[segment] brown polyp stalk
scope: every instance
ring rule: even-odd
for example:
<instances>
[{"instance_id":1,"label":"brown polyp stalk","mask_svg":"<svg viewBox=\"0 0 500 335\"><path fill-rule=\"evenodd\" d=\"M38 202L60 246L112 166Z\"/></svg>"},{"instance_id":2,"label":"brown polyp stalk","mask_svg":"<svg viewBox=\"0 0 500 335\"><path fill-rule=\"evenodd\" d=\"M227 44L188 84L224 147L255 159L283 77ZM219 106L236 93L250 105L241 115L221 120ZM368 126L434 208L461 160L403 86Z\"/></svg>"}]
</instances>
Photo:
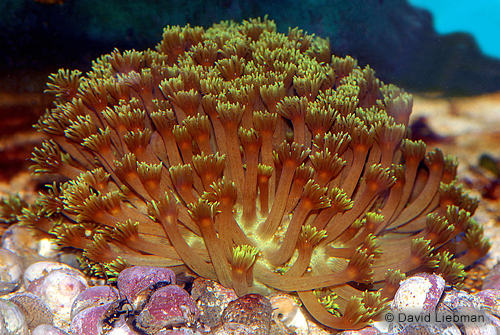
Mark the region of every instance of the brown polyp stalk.
<instances>
[{"instance_id":1,"label":"brown polyp stalk","mask_svg":"<svg viewBox=\"0 0 500 335\"><path fill-rule=\"evenodd\" d=\"M207 155L212 154L212 149L210 145L210 121L208 120L208 116L202 116L199 114L195 117L188 117L183 121L189 133L195 141L200 151L201 152Z\"/></svg>"},{"instance_id":2,"label":"brown polyp stalk","mask_svg":"<svg viewBox=\"0 0 500 335\"><path fill-rule=\"evenodd\" d=\"M364 142L360 142L351 145L353 152L354 156L350 167L347 163L345 170L349 171L346 177L341 184L341 187L347 195L349 197L351 197L357 185L362 172L367 155L371 146L371 139L368 143Z\"/></svg>"},{"instance_id":3,"label":"brown polyp stalk","mask_svg":"<svg viewBox=\"0 0 500 335\"><path fill-rule=\"evenodd\" d=\"M211 185L212 192L206 192L203 196L204 199L211 202L212 206L217 206L218 213L215 219L215 226L218 233L218 239L217 243L221 245L219 250L221 250L225 256L227 260L231 260L232 255L233 235L235 235L242 230L234 221L233 214L233 206L235 205L237 198L237 192L234 184L224 179L219 182Z\"/></svg>"},{"instance_id":4,"label":"brown polyp stalk","mask_svg":"<svg viewBox=\"0 0 500 335\"><path fill-rule=\"evenodd\" d=\"M280 245L279 249L270 252L268 258L272 265L280 265L288 261L292 255L296 245L303 223L308 215L312 210L324 208L330 205L329 199L323 195L326 190L321 188L311 180L310 180L304 188L301 199L293 215L282 242Z\"/></svg>"},{"instance_id":5,"label":"brown polyp stalk","mask_svg":"<svg viewBox=\"0 0 500 335\"><path fill-rule=\"evenodd\" d=\"M344 243L344 246L347 247L356 248L356 246L361 245L368 235L375 233L373 232L382 225L383 221L383 217L373 213L375 217L368 217L369 212L362 221L362 228L360 232L356 236L349 240Z\"/></svg>"},{"instance_id":6,"label":"brown polyp stalk","mask_svg":"<svg viewBox=\"0 0 500 335\"><path fill-rule=\"evenodd\" d=\"M382 242L380 248L382 252L373 267L375 280L379 280L383 279L388 268L397 269L404 273L414 270L421 266L428 266L432 264L433 260L432 251L433 249L430 245L430 241L412 239L408 242L388 247Z\"/></svg>"},{"instance_id":7,"label":"brown polyp stalk","mask_svg":"<svg viewBox=\"0 0 500 335\"><path fill-rule=\"evenodd\" d=\"M274 167L273 152L273 139L274 129L276 125L277 119L277 115L275 112L274 114L262 112L254 112L253 117L253 121L255 128L259 133L262 138L261 155L262 164L270 167ZM269 187L271 191L268 198L270 203L274 203L275 193L274 191L276 186L276 173L273 168L269 182Z\"/></svg>"},{"instance_id":8,"label":"brown polyp stalk","mask_svg":"<svg viewBox=\"0 0 500 335\"><path fill-rule=\"evenodd\" d=\"M184 126L175 125L173 128L173 134L175 139L176 145L179 149L182 157L182 161L186 164L192 164L193 149L192 142L192 137L188 132L186 127Z\"/></svg>"},{"instance_id":9,"label":"brown polyp stalk","mask_svg":"<svg viewBox=\"0 0 500 335\"><path fill-rule=\"evenodd\" d=\"M311 150L306 149L293 142L291 146L285 142L280 145L278 151L278 155L283 166L283 168L275 196L275 201L272 207L269 215L265 222L258 228L260 237L265 240L271 238L280 224L286 205L288 196L295 172L296 169L305 159Z\"/></svg>"},{"instance_id":10,"label":"brown polyp stalk","mask_svg":"<svg viewBox=\"0 0 500 335\"><path fill-rule=\"evenodd\" d=\"M370 175L366 175L366 186L351 209L343 214L334 222L330 221L327 225L325 229L328 235L324 242L326 244L334 240L356 219L363 213L376 196L379 193L389 187L395 182L394 178L391 178L386 170L382 169L379 165L375 165L370 168Z\"/></svg>"},{"instance_id":11,"label":"brown polyp stalk","mask_svg":"<svg viewBox=\"0 0 500 335\"><path fill-rule=\"evenodd\" d=\"M302 231L298 239L297 246L298 251L298 255L291 268L286 271L285 275L293 277L300 277L306 272L309 267L311 260L313 249L318 242L325 236L324 231L318 231L313 227L309 226L302 226Z\"/></svg>"},{"instance_id":12,"label":"brown polyp stalk","mask_svg":"<svg viewBox=\"0 0 500 335\"><path fill-rule=\"evenodd\" d=\"M310 159L313 165L315 170L314 179L317 184L321 186L326 186L329 181L334 178L337 177L345 165L345 161L339 158L337 154L331 154L328 149L324 149L326 150L319 151L312 155L310 155Z\"/></svg>"},{"instance_id":13,"label":"brown polyp stalk","mask_svg":"<svg viewBox=\"0 0 500 335\"><path fill-rule=\"evenodd\" d=\"M154 215L156 219L160 221L163 228L170 241L174 247L177 253L188 267L205 278L213 280L217 280L217 276L215 273L213 268L202 260L191 248L186 242L180 233L177 220L178 214L177 204L171 195L165 193L159 200L158 202L154 200L148 203L149 211Z\"/></svg>"},{"instance_id":14,"label":"brown polyp stalk","mask_svg":"<svg viewBox=\"0 0 500 335\"><path fill-rule=\"evenodd\" d=\"M211 259L211 263L216 273L218 281L225 287L232 287L232 281L228 262L224 248L227 247L222 243L220 243L215 227L214 220L215 213L217 206L200 199L197 203L190 204L189 208L190 214L199 227L201 232Z\"/></svg>"},{"instance_id":15,"label":"brown polyp stalk","mask_svg":"<svg viewBox=\"0 0 500 335\"><path fill-rule=\"evenodd\" d=\"M177 146L173 132L174 120L168 118L167 111L165 114L155 113L152 114L152 119L156 126L163 140L166 153L170 166L182 164L182 160Z\"/></svg>"},{"instance_id":16,"label":"brown polyp stalk","mask_svg":"<svg viewBox=\"0 0 500 335\"><path fill-rule=\"evenodd\" d=\"M330 207L322 210L316 217L314 221L314 225L318 230L324 229L330 220L335 216L338 217L340 212L343 212L352 208L352 201L348 199L343 191L337 188L330 188L328 195L331 201Z\"/></svg>"},{"instance_id":17,"label":"brown polyp stalk","mask_svg":"<svg viewBox=\"0 0 500 335\"><path fill-rule=\"evenodd\" d=\"M406 207L389 226L388 228L396 227L405 223L412 219L421 213L434 197L439 186L443 171L444 165L443 157L441 151L437 150L426 160L429 171L429 177L424 188L420 193L417 198Z\"/></svg>"},{"instance_id":18,"label":"brown polyp stalk","mask_svg":"<svg viewBox=\"0 0 500 335\"><path fill-rule=\"evenodd\" d=\"M126 185L143 199L151 200L151 197L142 184L139 178L137 170L137 160L134 154L127 154L122 160L121 162L116 162L116 166L114 170L116 174Z\"/></svg>"},{"instance_id":19,"label":"brown polyp stalk","mask_svg":"<svg viewBox=\"0 0 500 335\"><path fill-rule=\"evenodd\" d=\"M208 155L208 156L203 153L193 157L193 167L196 172L200 177L205 191L209 191L211 185L221 178L221 176L225 168L225 156L219 156L217 152L215 155Z\"/></svg>"},{"instance_id":20,"label":"brown polyp stalk","mask_svg":"<svg viewBox=\"0 0 500 335\"><path fill-rule=\"evenodd\" d=\"M215 138L217 144L217 148L220 153L227 156L227 145L225 132L221 121L218 116L218 113L216 108L217 104L217 101L215 96L211 94L205 94L202 98L202 105L205 112L210 118L212 125Z\"/></svg>"},{"instance_id":21,"label":"brown polyp stalk","mask_svg":"<svg viewBox=\"0 0 500 335\"><path fill-rule=\"evenodd\" d=\"M347 270L342 270L342 271L327 275L299 277L291 277L275 274L257 262L254 268L254 273L259 280L266 285L282 291L300 291L332 286L343 284L352 280L351 276L348 274Z\"/></svg>"},{"instance_id":22,"label":"brown polyp stalk","mask_svg":"<svg viewBox=\"0 0 500 335\"><path fill-rule=\"evenodd\" d=\"M260 212L262 216L267 216L269 212L269 181L272 175L272 171L273 169L269 166L265 166L259 163L258 170L258 177L257 181L259 190L259 194Z\"/></svg>"},{"instance_id":23,"label":"brown polyp stalk","mask_svg":"<svg viewBox=\"0 0 500 335\"><path fill-rule=\"evenodd\" d=\"M344 317L337 317L328 312L318 300L318 299L312 291L299 291L298 294L301 300L313 317L324 325L331 328L340 329L349 329L353 330L360 329L367 326L369 323L368 321L360 322L354 319L347 319Z\"/></svg>"},{"instance_id":24,"label":"brown polyp stalk","mask_svg":"<svg viewBox=\"0 0 500 335\"><path fill-rule=\"evenodd\" d=\"M256 248L251 247L247 245L241 245L233 248L230 262L232 270L231 271L232 281L233 287L238 296L243 296L248 293L250 289L253 284L253 266L255 262L258 252Z\"/></svg>"},{"instance_id":25,"label":"brown polyp stalk","mask_svg":"<svg viewBox=\"0 0 500 335\"><path fill-rule=\"evenodd\" d=\"M230 260L232 255L232 248L233 242L238 245L253 245L250 241L236 221L233 216L233 209L237 199L237 195L234 183L229 182L224 176L221 180L211 185L210 191L203 194L202 198L212 203L217 203L219 212L215 219L215 225L228 260Z\"/></svg>"},{"instance_id":26,"label":"brown polyp stalk","mask_svg":"<svg viewBox=\"0 0 500 335\"><path fill-rule=\"evenodd\" d=\"M400 201L403 195L405 183L405 179L404 172L402 166L393 166L393 174L396 180L394 184L390 189L390 192L385 203L383 208L380 213L384 219L384 222L375 230L374 234L377 235L384 229L388 226L390 221L399 205L400 205Z\"/></svg>"},{"instance_id":27,"label":"brown polyp stalk","mask_svg":"<svg viewBox=\"0 0 500 335\"><path fill-rule=\"evenodd\" d=\"M306 98L285 97L281 102L277 104L277 111L283 116L291 121L293 126L293 130L294 142L302 145L306 144L306 135L307 129L305 125L305 116L307 108L308 102Z\"/></svg>"},{"instance_id":28,"label":"brown polyp stalk","mask_svg":"<svg viewBox=\"0 0 500 335\"><path fill-rule=\"evenodd\" d=\"M247 227L251 226L256 221L256 208L255 204L256 200L257 192L258 164L260 148L262 142L260 136L253 129L246 131L240 127L239 135L245 154L245 160L246 166L244 190L243 205L243 211L242 218L243 224Z\"/></svg>"},{"instance_id":29,"label":"brown polyp stalk","mask_svg":"<svg viewBox=\"0 0 500 335\"><path fill-rule=\"evenodd\" d=\"M113 238L121 243L134 250L151 254L162 257L179 260L181 259L168 240L162 237L153 235L139 234L137 228L139 224L138 222L133 223L129 220L123 224L118 222L112 235ZM157 247L161 245L161 248Z\"/></svg>"},{"instance_id":30,"label":"brown polyp stalk","mask_svg":"<svg viewBox=\"0 0 500 335\"><path fill-rule=\"evenodd\" d=\"M192 173L191 167L188 163L187 165L171 166L169 170L172 180L176 190L182 198L186 204L193 203L197 202L198 197L195 197L194 192L195 192L193 187L194 179Z\"/></svg>"},{"instance_id":31,"label":"brown polyp stalk","mask_svg":"<svg viewBox=\"0 0 500 335\"><path fill-rule=\"evenodd\" d=\"M238 137L238 124L241 119L243 111L242 107L238 104L219 104L216 108L217 111L221 120L226 138L228 163L227 167L229 171L230 179L235 183L238 195L238 203L243 203L243 197L244 177L243 164L240 152L240 147Z\"/></svg>"},{"instance_id":32,"label":"brown polyp stalk","mask_svg":"<svg viewBox=\"0 0 500 335\"><path fill-rule=\"evenodd\" d=\"M380 162L381 166L385 168L390 167L393 162L394 154L397 148L400 144L404 136L405 126L400 124L396 124L390 125L380 122L374 126L376 134L378 144L380 145L381 153L381 157Z\"/></svg>"},{"instance_id":33,"label":"brown polyp stalk","mask_svg":"<svg viewBox=\"0 0 500 335\"><path fill-rule=\"evenodd\" d=\"M294 178L292 184L289 194L284 214L285 217L293 212L299 201L303 191L304 187L308 181L312 179L313 173L314 170L310 167L305 166L305 164L303 164L297 168L295 172Z\"/></svg>"},{"instance_id":34,"label":"brown polyp stalk","mask_svg":"<svg viewBox=\"0 0 500 335\"><path fill-rule=\"evenodd\" d=\"M403 192L400 198L399 203L397 208L391 217L386 217L386 226L396 218L398 217L401 212L405 207L412 192L419 164L425 155L425 151L426 147L424 143L420 141L418 142L412 142L408 140L404 140L402 147L403 155L405 159L404 179L404 183Z\"/></svg>"},{"instance_id":35,"label":"brown polyp stalk","mask_svg":"<svg viewBox=\"0 0 500 335\"><path fill-rule=\"evenodd\" d=\"M351 248L336 248L329 245L330 246L325 246L325 253L328 257L332 257L348 259L352 257L356 251L355 249Z\"/></svg>"}]
</instances>

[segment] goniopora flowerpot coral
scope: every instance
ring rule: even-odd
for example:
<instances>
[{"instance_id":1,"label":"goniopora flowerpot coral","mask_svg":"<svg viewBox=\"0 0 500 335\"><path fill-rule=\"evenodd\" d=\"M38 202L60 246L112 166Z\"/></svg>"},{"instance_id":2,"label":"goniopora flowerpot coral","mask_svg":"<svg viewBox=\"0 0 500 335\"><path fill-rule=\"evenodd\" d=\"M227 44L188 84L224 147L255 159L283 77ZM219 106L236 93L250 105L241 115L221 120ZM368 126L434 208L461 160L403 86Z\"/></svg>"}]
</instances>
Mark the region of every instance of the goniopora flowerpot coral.
<instances>
[{"instance_id":1,"label":"goniopora flowerpot coral","mask_svg":"<svg viewBox=\"0 0 500 335\"><path fill-rule=\"evenodd\" d=\"M65 181L54 183L20 218L22 222L52 234L60 246L80 249L82 264L92 273L110 278L129 265L168 266L176 272L188 272L216 281L243 294L276 290L296 293L306 308L321 324L336 329L362 328L386 309L385 298L391 297L406 272L431 271L442 273L449 282L461 282L464 268L486 254L490 244L482 238L482 230L471 217L478 205L455 180L457 162L438 150L428 151L424 142L409 140L407 129L413 98L397 87L380 82L369 67L360 68L354 59L331 56L328 41L294 29L280 35L272 21L257 19L237 24L225 21L206 30L199 27L167 27L156 50L113 52L96 60L87 74L63 69L51 76L48 90L56 95L55 107L46 113L35 127L49 137L33 154L33 173L62 175Z\"/></svg>"}]
</instances>

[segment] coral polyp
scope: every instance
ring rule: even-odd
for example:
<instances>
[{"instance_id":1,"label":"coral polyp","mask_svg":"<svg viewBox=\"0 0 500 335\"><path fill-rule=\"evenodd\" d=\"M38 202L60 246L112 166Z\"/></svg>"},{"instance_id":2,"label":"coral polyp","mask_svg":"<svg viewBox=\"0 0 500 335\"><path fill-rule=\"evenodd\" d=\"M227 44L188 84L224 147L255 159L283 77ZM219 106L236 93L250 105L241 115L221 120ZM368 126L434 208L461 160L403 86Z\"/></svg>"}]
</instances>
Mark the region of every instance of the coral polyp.
<instances>
[{"instance_id":1,"label":"coral polyp","mask_svg":"<svg viewBox=\"0 0 500 335\"><path fill-rule=\"evenodd\" d=\"M50 138L33 153L33 173L61 175L65 181L53 184L21 217L22 222L52 234L60 246L80 249L82 265L94 274L114 278L124 268L134 265L165 266L178 273L187 271L234 289L239 296L276 290L296 293L308 311L323 325L337 329L352 329L364 327L387 308L385 298L391 297L405 273L432 271L442 273L445 279L458 284L463 276L463 268L485 255L489 247L478 224L471 218L478 204L456 181L456 160L437 150L428 151L424 142L409 140L407 128L412 107L412 96L401 89L379 81L370 67L360 68L354 59L331 56L328 41L294 28L286 34L278 33L274 23L266 18L245 21L241 24L222 22L207 29L199 27L167 27L155 50L121 52L117 50L96 60L87 74L63 69L51 76L48 91L55 94L55 107L46 112L35 127Z\"/></svg>"}]
</instances>

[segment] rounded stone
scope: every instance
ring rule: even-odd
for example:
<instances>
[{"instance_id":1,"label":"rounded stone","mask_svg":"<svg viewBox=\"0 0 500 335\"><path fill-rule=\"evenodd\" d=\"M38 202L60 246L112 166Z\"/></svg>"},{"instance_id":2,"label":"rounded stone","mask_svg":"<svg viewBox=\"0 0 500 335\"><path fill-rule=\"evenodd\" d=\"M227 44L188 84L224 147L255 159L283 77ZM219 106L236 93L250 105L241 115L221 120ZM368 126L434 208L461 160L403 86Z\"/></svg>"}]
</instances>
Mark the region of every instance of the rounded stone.
<instances>
[{"instance_id":1,"label":"rounded stone","mask_svg":"<svg viewBox=\"0 0 500 335\"><path fill-rule=\"evenodd\" d=\"M229 303L222 315L222 324L240 324L245 326L247 330L256 335L264 335L269 333L272 314L272 307L269 299L259 294L248 294L240 298Z\"/></svg>"},{"instance_id":2,"label":"rounded stone","mask_svg":"<svg viewBox=\"0 0 500 335\"><path fill-rule=\"evenodd\" d=\"M36 327L36 328L32 330L31 335L68 335L68 333L61 329L52 325L46 324L41 324Z\"/></svg>"},{"instance_id":3,"label":"rounded stone","mask_svg":"<svg viewBox=\"0 0 500 335\"><path fill-rule=\"evenodd\" d=\"M42 324L53 324L53 315L51 311L41 298L34 294L28 292L24 292L12 296L9 300L13 303L17 305L24 314L29 328L32 329Z\"/></svg>"},{"instance_id":4,"label":"rounded stone","mask_svg":"<svg viewBox=\"0 0 500 335\"><path fill-rule=\"evenodd\" d=\"M124 316L122 315L113 323L112 327L113 328L105 333L107 335L141 335L141 334L130 328L129 324L126 321ZM159 333L154 334L158 335Z\"/></svg>"},{"instance_id":5,"label":"rounded stone","mask_svg":"<svg viewBox=\"0 0 500 335\"><path fill-rule=\"evenodd\" d=\"M138 328L149 334L153 334L165 327L169 327L187 325L194 323L199 317L199 313L198 308L192 297L183 289L176 285L170 285L162 287L155 291L144 308L136 318Z\"/></svg>"},{"instance_id":6,"label":"rounded stone","mask_svg":"<svg viewBox=\"0 0 500 335\"><path fill-rule=\"evenodd\" d=\"M194 280L191 295L196 302L200 312L200 321L205 325L211 328L215 327L216 325L220 323L221 317L224 310L231 301L238 299L238 297L233 289L226 288L216 282L199 277Z\"/></svg>"},{"instance_id":7,"label":"rounded stone","mask_svg":"<svg viewBox=\"0 0 500 335\"><path fill-rule=\"evenodd\" d=\"M135 266L122 270L117 279L117 284L121 297L126 299L132 305L135 310L141 309L153 291L157 289L157 285L162 286L176 283L176 277L174 272L168 268L145 266Z\"/></svg>"},{"instance_id":8,"label":"rounded stone","mask_svg":"<svg viewBox=\"0 0 500 335\"><path fill-rule=\"evenodd\" d=\"M20 256L20 257L25 268L33 263L40 261L55 260L58 253L58 247L51 240L51 236L41 230L33 229L18 224L14 224L7 229L2 236L0 247L7 249Z\"/></svg>"},{"instance_id":9,"label":"rounded stone","mask_svg":"<svg viewBox=\"0 0 500 335\"><path fill-rule=\"evenodd\" d=\"M500 290L496 289L489 289L483 290L478 292L474 295L477 300L476 308L485 310L495 315L500 316Z\"/></svg>"},{"instance_id":10,"label":"rounded stone","mask_svg":"<svg viewBox=\"0 0 500 335\"><path fill-rule=\"evenodd\" d=\"M286 327L289 329L298 333L307 333L308 327L307 321L299 305L292 296L285 294L274 294L269 297L270 302L272 306L272 317L276 324L282 327Z\"/></svg>"},{"instance_id":11,"label":"rounded stone","mask_svg":"<svg viewBox=\"0 0 500 335\"><path fill-rule=\"evenodd\" d=\"M456 311L461 308L466 307L470 307L474 308L478 306L480 300L475 296L465 291L459 290L453 290L448 292L444 292L442 298L437 306L436 310L439 314L439 312L446 313L450 311Z\"/></svg>"},{"instance_id":12,"label":"rounded stone","mask_svg":"<svg viewBox=\"0 0 500 335\"><path fill-rule=\"evenodd\" d=\"M71 321L70 327L70 331L72 335L91 335L102 334L102 326L101 322L111 303L102 305L88 308L83 310L74 317Z\"/></svg>"},{"instance_id":13,"label":"rounded stone","mask_svg":"<svg viewBox=\"0 0 500 335\"><path fill-rule=\"evenodd\" d=\"M119 297L119 291L112 286L94 286L86 289L79 294L75 299L72 305L71 312L71 319L84 309L101 305L111 302L116 301Z\"/></svg>"},{"instance_id":14,"label":"rounded stone","mask_svg":"<svg viewBox=\"0 0 500 335\"><path fill-rule=\"evenodd\" d=\"M131 328L125 319L125 315L123 314L119 315L120 311L116 311L117 306L116 302L110 302L105 304L87 308L83 310L72 319L70 327L71 334L76 335L97 335L101 334L112 335L141 335Z\"/></svg>"},{"instance_id":15,"label":"rounded stone","mask_svg":"<svg viewBox=\"0 0 500 335\"><path fill-rule=\"evenodd\" d=\"M60 321L70 324L71 318L70 319L72 305L77 296L88 287L86 279L81 275L77 275L64 269L57 270L54 270L45 276L38 279L30 284L28 288L28 291L40 297Z\"/></svg>"},{"instance_id":16,"label":"rounded stone","mask_svg":"<svg viewBox=\"0 0 500 335\"><path fill-rule=\"evenodd\" d=\"M29 333L28 326L23 312L14 304L8 300L0 299L0 334L5 335L28 335Z\"/></svg>"},{"instance_id":17,"label":"rounded stone","mask_svg":"<svg viewBox=\"0 0 500 335\"><path fill-rule=\"evenodd\" d=\"M454 324L428 324L410 323L404 327L403 331L397 335L445 335L443 334L450 335L460 335L462 334L459 328Z\"/></svg>"},{"instance_id":18,"label":"rounded stone","mask_svg":"<svg viewBox=\"0 0 500 335\"><path fill-rule=\"evenodd\" d=\"M40 261L41 262L36 262L27 267L24 273L24 285L27 290L32 281L36 281L42 277L47 275L54 270L62 269L66 269L68 272L73 273L76 275L84 276L81 272L74 268L66 264L58 262Z\"/></svg>"},{"instance_id":19,"label":"rounded stone","mask_svg":"<svg viewBox=\"0 0 500 335\"><path fill-rule=\"evenodd\" d=\"M172 329L167 329L161 330L154 335L201 335L201 333L193 330L189 328L181 327L182 328Z\"/></svg>"},{"instance_id":20,"label":"rounded stone","mask_svg":"<svg viewBox=\"0 0 500 335\"><path fill-rule=\"evenodd\" d=\"M338 334L339 335L380 335L382 334L377 328L369 326L358 330L350 330L344 331Z\"/></svg>"},{"instance_id":21,"label":"rounded stone","mask_svg":"<svg viewBox=\"0 0 500 335\"><path fill-rule=\"evenodd\" d=\"M485 277L483 283L482 289L484 290L489 289L500 289L500 263L499 263L492 268Z\"/></svg>"},{"instance_id":22,"label":"rounded stone","mask_svg":"<svg viewBox=\"0 0 500 335\"><path fill-rule=\"evenodd\" d=\"M392 309L396 311L400 311L412 313L429 313L434 312L439 301L443 293L445 285L445 280L440 276L435 274L421 273L402 281L399 288L396 293L392 305Z\"/></svg>"},{"instance_id":23,"label":"rounded stone","mask_svg":"<svg viewBox=\"0 0 500 335\"><path fill-rule=\"evenodd\" d=\"M20 285L23 273L23 267L22 262L20 257L10 251L6 249L0 249L0 295L7 294L16 291Z\"/></svg>"}]
</instances>

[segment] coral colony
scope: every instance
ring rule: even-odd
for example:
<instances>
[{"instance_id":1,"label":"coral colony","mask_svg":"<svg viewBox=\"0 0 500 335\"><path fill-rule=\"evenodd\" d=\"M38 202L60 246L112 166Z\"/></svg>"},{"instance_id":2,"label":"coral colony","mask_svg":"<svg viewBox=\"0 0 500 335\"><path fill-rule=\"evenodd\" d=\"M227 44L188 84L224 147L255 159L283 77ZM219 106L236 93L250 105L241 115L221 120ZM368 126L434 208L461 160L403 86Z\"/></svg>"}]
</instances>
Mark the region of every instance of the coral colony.
<instances>
[{"instance_id":1,"label":"coral colony","mask_svg":"<svg viewBox=\"0 0 500 335\"><path fill-rule=\"evenodd\" d=\"M122 270L133 265L165 266L177 273L188 272L234 289L238 295L276 291L294 292L315 319L333 329L353 329L363 327L387 309L386 298L391 298L405 274L426 271L441 273L448 282L459 283L463 278L463 269L486 254L490 245L482 237L482 228L471 218L478 204L455 180L457 160L443 156L440 150L427 151L425 143L408 139L407 129L413 98L401 89L378 81L370 67L360 68L354 59L331 56L328 41L291 28L286 35L277 33L274 22L264 18L235 23L225 21L206 30L200 27L167 27L156 50L113 52L96 60L87 74L63 69L51 76L48 90L56 95L55 107L46 113L35 127L49 137L33 154L35 174L55 174L62 176L31 206L25 209L20 221L52 234L60 246L81 249L81 263L90 273L112 279Z\"/></svg>"}]
</instances>

